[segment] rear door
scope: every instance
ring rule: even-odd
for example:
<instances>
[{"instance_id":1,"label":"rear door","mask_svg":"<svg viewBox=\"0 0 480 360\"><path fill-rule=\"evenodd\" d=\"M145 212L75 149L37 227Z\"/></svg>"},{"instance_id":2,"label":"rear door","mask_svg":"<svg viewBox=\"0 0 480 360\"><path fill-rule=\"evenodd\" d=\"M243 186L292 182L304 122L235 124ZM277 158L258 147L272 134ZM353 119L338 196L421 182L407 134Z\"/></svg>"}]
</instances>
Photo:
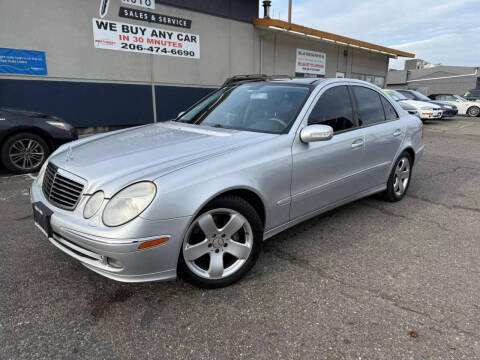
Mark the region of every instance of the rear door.
<instances>
[{"instance_id":1,"label":"rear door","mask_svg":"<svg viewBox=\"0 0 480 360\"><path fill-rule=\"evenodd\" d=\"M308 214L344 199L351 197L362 190L362 183L359 178L364 162L364 136L358 129L353 109L353 102L347 86L335 84L321 91L307 114L308 125L317 124L323 124L331 126L334 130L334 135L331 140L306 143L302 142L297 134L292 147L292 154L293 158L291 219L295 219Z\"/></svg>"},{"instance_id":2,"label":"rear door","mask_svg":"<svg viewBox=\"0 0 480 360\"><path fill-rule=\"evenodd\" d=\"M392 163L394 160L405 135L405 127L402 123L398 114L394 107L387 98L372 88L352 84L351 89L354 97L358 115L359 129L362 129L365 137L365 153L364 164L366 177L362 178L365 182L364 186L368 188L373 188L386 183Z\"/></svg>"}]
</instances>

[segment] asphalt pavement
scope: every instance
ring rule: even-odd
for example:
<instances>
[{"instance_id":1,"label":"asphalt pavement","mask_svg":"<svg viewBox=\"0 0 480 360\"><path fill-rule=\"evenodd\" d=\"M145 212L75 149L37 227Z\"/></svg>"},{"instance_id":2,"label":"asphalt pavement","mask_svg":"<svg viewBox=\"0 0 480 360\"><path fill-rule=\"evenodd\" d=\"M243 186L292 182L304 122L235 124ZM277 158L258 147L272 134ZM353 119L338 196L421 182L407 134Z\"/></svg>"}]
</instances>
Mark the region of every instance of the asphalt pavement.
<instances>
[{"instance_id":1,"label":"asphalt pavement","mask_svg":"<svg viewBox=\"0 0 480 360\"><path fill-rule=\"evenodd\" d=\"M265 242L259 261L246 278L234 286L215 290L202 290L180 281L140 284L122 284L101 277L53 247L34 226L28 191L34 175L11 176L3 170L0 175L0 359L141 359L145 358L216 359L472 359L480 357L480 119L457 118L425 124L425 155L414 167L412 181L406 198L398 203L388 203L375 196L355 202L303 223Z\"/></svg>"}]
</instances>

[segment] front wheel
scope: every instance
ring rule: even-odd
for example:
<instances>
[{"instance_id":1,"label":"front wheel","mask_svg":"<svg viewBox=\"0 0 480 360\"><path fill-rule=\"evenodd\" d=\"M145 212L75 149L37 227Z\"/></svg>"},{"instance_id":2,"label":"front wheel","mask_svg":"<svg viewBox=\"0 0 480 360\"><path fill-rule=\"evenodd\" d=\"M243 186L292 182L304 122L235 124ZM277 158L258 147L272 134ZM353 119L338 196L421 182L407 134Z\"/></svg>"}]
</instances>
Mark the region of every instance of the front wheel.
<instances>
[{"instance_id":1,"label":"front wheel","mask_svg":"<svg viewBox=\"0 0 480 360\"><path fill-rule=\"evenodd\" d=\"M467 113L468 116L472 117L476 117L480 115L480 107L475 106L471 106L473 107L468 108Z\"/></svg>"},{"instance_id":2,"label":"front wheel","mask_svg":"<svg viewBox=\"0 0 480 360\"><path fill-rule=\"evenodd\" d=\"M252 267L258 258L263 238L263 224L258 214L252 206L240 197L231 196L217 198L206 206L202 213L196 217L188 229L180 253L178 267L178 274L185 280L201 288L216 288L230 285L241 279Z\"/></svg>"},{"instance_id":3,"label":"front wheel","mask_svg":"<svg viewBox=\"0 0 480 360\"><path fill-rule=\"evenodd\" d=\"M409 186L410 182L413 163L411 155L407 152L403 152L399 157L395 164L389 177L387 184L387 188L384 193L384 198L388 201L393 202L400 201L405 195Z\"/></svg>"},{"instance_id":4,"label":"front wheel","mask_svg":"<svg viewBox=\"0 0 480 360\"><path fill-rule=\"evenodd\" d=\"M1 150L1 159L6 168L17 174L23 174L33 172L37 172L41 167L43 163L48 157L50 151L48 146L44 139L37 135L32 133L20 133L12 136L6 140Z\"/></svg>"}]
</instances>

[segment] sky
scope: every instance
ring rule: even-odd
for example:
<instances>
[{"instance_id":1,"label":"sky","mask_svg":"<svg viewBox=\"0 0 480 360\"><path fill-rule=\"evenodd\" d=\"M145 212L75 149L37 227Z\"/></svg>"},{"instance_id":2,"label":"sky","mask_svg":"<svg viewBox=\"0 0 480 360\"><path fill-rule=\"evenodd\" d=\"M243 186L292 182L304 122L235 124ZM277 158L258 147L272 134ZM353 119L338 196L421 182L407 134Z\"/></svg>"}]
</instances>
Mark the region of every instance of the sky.
<instances>
[{"instance_id":1,"label":"sky","mask_svg":"<svg viewBox=\"0 0 480 360\"><path fill-rule=\"evenodd\" d=\"M466 66L480 66L480 0L293 0L292 22L298 24L413 53L419 58L435 64ZM271 17L287 20L288 12L288 0L272 0ZM390 68L403 69L405 58L390 59ZM260 16L263 16L263 9L260 1Z\"/></svg>"}]
</instances>

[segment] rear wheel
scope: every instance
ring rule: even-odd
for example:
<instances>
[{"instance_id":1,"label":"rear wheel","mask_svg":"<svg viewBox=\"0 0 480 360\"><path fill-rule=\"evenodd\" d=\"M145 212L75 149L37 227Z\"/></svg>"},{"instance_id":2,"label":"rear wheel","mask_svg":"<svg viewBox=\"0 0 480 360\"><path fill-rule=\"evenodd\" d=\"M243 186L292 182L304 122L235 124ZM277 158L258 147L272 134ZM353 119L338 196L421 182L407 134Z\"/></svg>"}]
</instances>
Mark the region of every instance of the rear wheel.
<instances>
[{"instance_id":1,"label":"rear wheel","mask_svg":"<svg viewBox=\"0 0 480 360\"><path fill-rule=\"evenodd\" d=\"M50 151L48 146L44 139L37 135L32 133L20 133L12 136L6 140L1 149L1 155L2 161L6 168L17 174L21 174L35 172L39 170L44 162L48 157Z\"/></svg>"},{"instance_id":2,"label":"rear wheel","mask_svg":"<svg viewBox=\"0 0 480 360\"><path fill-rule=\"evenodd\" d=\"M231 285L243 277L251 268L257 260L263 238L263 224L258 214L251 205L240 197L228 196L213 200L191 224L184 239L179 258L178 272L180 277L197 286L204 288L216 288Z\"/></svg>"},{"instance_id":3,"label":"rear wheel","mask_svg":"<svg viewBox=\"0 0 480 360\"><path fill-rule=\"evenodd\" d=\"M471 106L473 107L468 108L467 113L468 116L472 117L476 117L480 115L480 107L476 106Z\"/></svg>"},{"instance_id":4,"label":"rear wheel","mask_svg":"<svg viewBox=\"0 0 480 360\"><path fill-rule=\"evenodd\" d=\"M407 152L403 152L399 157L394 166L388 180L387 184L387 188L384 193L384 197L387 201L394 202L401 200L405 195L407 191L410 181L413 163L411 155Z\"/></svg>"}]
</instances>

